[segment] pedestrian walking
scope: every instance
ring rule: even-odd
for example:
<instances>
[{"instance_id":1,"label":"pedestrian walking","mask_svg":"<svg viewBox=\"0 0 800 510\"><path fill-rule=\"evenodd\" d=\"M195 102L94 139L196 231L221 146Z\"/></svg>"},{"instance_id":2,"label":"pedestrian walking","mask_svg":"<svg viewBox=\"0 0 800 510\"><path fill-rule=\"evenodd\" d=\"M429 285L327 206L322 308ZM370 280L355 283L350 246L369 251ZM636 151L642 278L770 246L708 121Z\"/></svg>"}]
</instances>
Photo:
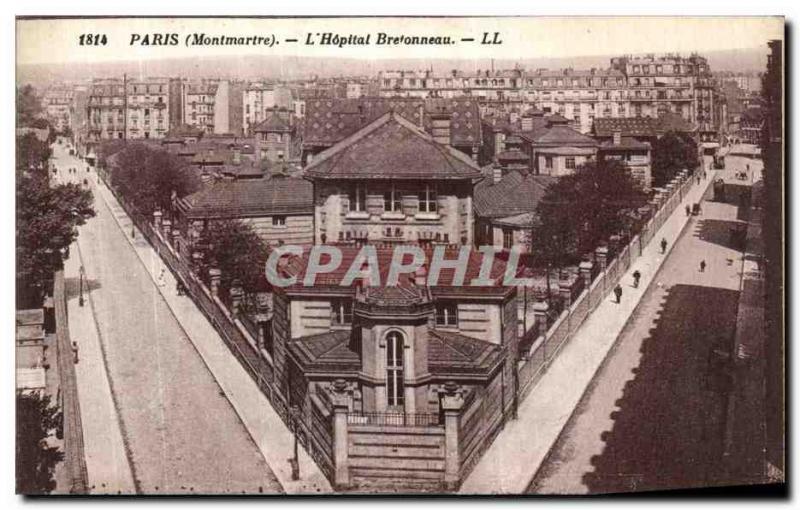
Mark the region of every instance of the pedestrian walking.
<instances>
[{"instance_id":1,"label":"pedestrian walking","mask_svg":"<svg viewBox=\"0 0 800 510\"><path fill-rule=\"evenodd\" d=\"M686 217L687 215L687 217L691 215L691 209L689 205L687 204L685 207Z\"/></svg>"},{"instance_id":2,"label":"pedestrian walking","mask_svg":"<svg viewBox=\"0 0 800 510\"><path fill-rule=\"evenodd\" d=\"M705 260L701 260L700 265L700 272L704 272L706 267L706 262Z\"/></svg>"},{"instance_id":3,"label":"pedestrian walking","mask_svg":"<svg viewBox=\"0 0 800 510\"><path fill-rule=\"evenodd\" d=\"M176 283L176 292L178 296L183 296L185 293L185 288L181 280L177 278Z\"/></svg>"},{"instance_id":4,"label":"pedestrian walking","mask_svg":"<svg viewBox=\"0 0 800 510\"><path fill-rule=\"evenodd\" d=\"M701 182L701 176L698 174L696 178L696 179L698 186Z\"/></svg>"},{"instance_id":5,"label":"pedestrian walking","mask_svg":"<svg viewBox=\"0 0 800 510\"><path fill-rule=\"evenodd\" d=\"M641 273L637 270L635 270L632 275L633 276L634 284L634 288L638 288L641 276Z\"/></svg>"},{"instance_id":6,"label":"pedestrian walking","mask_svg":"<svg viewBox=\"0 0 800 510\"><path fill-rule=\"evenodd\" d=\"M663 237L660 243L661 248L661 252L663 255L666 251L667 245L667 240L664 238Z\"/></svg>"},{"instance_id":7,"label":"pedestrian walking","mask_svg":"<svg viewBox=\"0 0 800 510\"><path fill-rule=\"evenodd\" d=\"M621 303L622 289L621 285L619 284L618 283L614 289L614 293L616 298L616 302L617 304Z\"/></svg>"}]
</instances>

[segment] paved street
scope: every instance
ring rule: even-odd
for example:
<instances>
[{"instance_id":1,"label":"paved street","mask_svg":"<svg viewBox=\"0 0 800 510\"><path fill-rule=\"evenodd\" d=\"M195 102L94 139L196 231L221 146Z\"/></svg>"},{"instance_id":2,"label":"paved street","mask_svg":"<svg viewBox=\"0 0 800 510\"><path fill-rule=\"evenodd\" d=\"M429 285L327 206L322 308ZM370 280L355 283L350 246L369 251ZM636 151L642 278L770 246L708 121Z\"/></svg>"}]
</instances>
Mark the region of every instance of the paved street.
<instances>
[{"instance_id":1,"label":"paved street","mask_svg":"<svg viewBox=\"0 0 800 510\"><path fill-rule=\"evenodd\" d=\"M712 182L715 172L709 172L706 179L690 188L684 199L655 235L655 240L644 247L642 254L632 265L622 279L623 283L632 281L632 272L638 269L642 274L639 288L626 287L622 301L619 305L608 288L605 298L587 318L550 364L526 399L519 404L518 419L508 422L462 485L460 492L464 494L496 493L517 494L528 490L532 480L560 435L575 408L625 326L665 259L656 241L662 237L672 240L677 238L687 223L684 206L698 201ZM673 245L669 242L667 254L671 252Z\"/></svg>"},{"instance_id":2,"label":"paved street","mask_svg":"<svg viewBox=\"0 0 800 510\"><path fill-rule=\"evenodd\" d=\"M580 402L530 487L529 492L569 494L651 490L721 484L728 478L722 464L726 424L729 383L716 361L715 351L730 353L735 331L742 255L730 241L729 227L746 218L739 209L737 196L729 197L727 203L705 201L702 216L694 217L668 257L619 339ZM743 192L746 182L733 179L733 173L749 164L754 172L762 162L729 156L725 171L719 173ZM707 262L705 272L698 269L701 259Z\"/></svg>"},{"instance_id":3,"label":"paved street","mask_svg":"<svg viewBox=\"0 0 800 510\"><path fill-rule=\"evenodd\" d=\"M92 335L86 315L75 313L75 330L72 336L81 346L81 361L78 372L79 388L84 424L90 482L98 493L127 489L125 467L128 463L120 441L127 445L137 488L140 492L150 494L199 493L267 493L281 491L281 487L244 425L161 295L149 274L119 227L105 202L97 197L95 205L98 215L81 228L79 240L80 252L73 247L68 267L68 278L77 278L75 258L82 257L99 335ZM64 148L56 144L53 156L63 178L81 183L85 177L93 187L95 175L86 173L85 164L65 153ZM107 377L101 369L101 346L105 350ZM77 174L68 174L65 168L77 167ZM113 412L112 390L119 412ZM70 312L76 309L71 302Z\"/></svg>"}]
</instances>

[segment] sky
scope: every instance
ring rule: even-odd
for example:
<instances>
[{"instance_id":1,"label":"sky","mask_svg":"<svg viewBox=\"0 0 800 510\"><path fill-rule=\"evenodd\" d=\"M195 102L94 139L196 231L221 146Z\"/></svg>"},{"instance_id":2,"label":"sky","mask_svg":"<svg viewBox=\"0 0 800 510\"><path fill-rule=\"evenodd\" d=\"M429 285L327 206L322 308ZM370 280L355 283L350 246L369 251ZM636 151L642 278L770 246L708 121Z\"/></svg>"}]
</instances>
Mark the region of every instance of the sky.
<instances>
[{"instance_id":1,"label":"sky","mask_svg":"<svg viewBox=\"0 0 800 510\"><path fill-rule=\"evenodd\" d=\"M548 58L635 53L698 52L738 49L764 48L768 39L783 39L783 17L546 17L460 18L365 18L94 18L68 19L18 19L16 25L17 65L40 64L71 64L211 56L256 55L363 58L368 59L413 58L494 58L503 59ZM211 46L186 46L186 37L195 33L238 37L251 36L274 37L278 44L271 47ZM450 36L455 44L422 46L380 46L375 44L378 31L393 36ZM317 35L327 32L343 35L371 36L370 45L337 47L305 44L308 35L318 39ZM130 43L134 34L142 35L177 33L178 46L144 46ZM98 46L80 46L80 34L104 34L108 43ZM497 31L502 45L480 45L484 31L492 36ZM462 42L461 38L475 38L473 42ZM284 41L291 38L298 39L293 43Z\"/></svg>"}]
</instances>

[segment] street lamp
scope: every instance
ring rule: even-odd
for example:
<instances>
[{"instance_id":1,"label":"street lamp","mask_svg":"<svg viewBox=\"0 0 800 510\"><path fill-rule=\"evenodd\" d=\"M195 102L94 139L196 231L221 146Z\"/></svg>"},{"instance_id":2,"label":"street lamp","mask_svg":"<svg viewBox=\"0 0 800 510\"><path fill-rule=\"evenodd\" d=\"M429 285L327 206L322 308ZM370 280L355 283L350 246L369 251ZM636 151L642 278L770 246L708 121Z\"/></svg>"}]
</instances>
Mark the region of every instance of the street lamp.
<instances>
[{"instance_id":1,"label":"street lamp","mask_svg":"<svg viewBox=\"0 0 800 510\"><path fill-rule=\"evenodd\" d=\"M84 306L83 288L83 284L85 275L85 271L83 266L80 266L79 273L79 306L82 307Z\"/></svg>"}]
</instances>

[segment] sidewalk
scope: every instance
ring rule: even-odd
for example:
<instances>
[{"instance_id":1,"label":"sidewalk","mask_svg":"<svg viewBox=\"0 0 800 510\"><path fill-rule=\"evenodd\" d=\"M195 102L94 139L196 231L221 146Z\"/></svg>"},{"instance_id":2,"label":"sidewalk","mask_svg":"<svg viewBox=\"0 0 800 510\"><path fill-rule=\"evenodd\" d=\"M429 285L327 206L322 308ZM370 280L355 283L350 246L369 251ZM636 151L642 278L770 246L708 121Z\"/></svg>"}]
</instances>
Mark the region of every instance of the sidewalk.
<instances>
[{"instance_id":1,"label":"sidewalk","mask_svg":"<svg viewBox=\"0 0 800 510\"><path fill-rule=\"evenodd\" d=\"M519 406L518 419L508 422L458 491L462 494L519 494L525 492L578 404L583 394L606 357L669 253L689 219L685 214L684 206L699 201L714 180L715 172L709 170L707 178L698 186L694 186L645 248L642 254L622 277L622 282L631 281L633 271L638 270L642 273L639 289L626 288L621 304L616 304L609 289L609 293L563 348L528 396ZM668 240L667 255L661 255L659 242L662 237Z\"/></svg>"},{"instance_id":2,"label":"sidewalk","mask_svg":"<svg viewBox=\"0 0 800 510\"><path fill-rule=\"evenodd\" d=\"M137 494L133 474L125 449L120 420L114 403L102 348L95 321L90 291L87 285L84 289L85 306L80 307L78 295L68 299L69 327L71 339L79 345L79 363L75 365L78 391L81 407L88 482L91 494ZM79 248L76 241L70 249L71 257L65 261L65 277L78 282L81 263Z\"/></svg>"},{"instance_id":3,"label":"sidewalk","mask_svg":"<svg viewBox=\"0 0 800 510\"><path fill-rule=\"evenodd\" d=\"M189 297L176 295L176 281L170 271L164 271L164 285L158 286L158 274L165 265L150 245L141 241L145 236L136 228L136 238L141 242L134 242L130 237L132 222L109 190L101 183L94 185L96 196L107 204L119 226L158 287L159 291L237 413L286 493L299 494L330 493L332 489L328 481L301 445L299 451L300 481L291 481L291 469L288 459L293 457L294 437L253 380L232 354L206 318L196 307Z\"/></svg>"}]
</instances>

